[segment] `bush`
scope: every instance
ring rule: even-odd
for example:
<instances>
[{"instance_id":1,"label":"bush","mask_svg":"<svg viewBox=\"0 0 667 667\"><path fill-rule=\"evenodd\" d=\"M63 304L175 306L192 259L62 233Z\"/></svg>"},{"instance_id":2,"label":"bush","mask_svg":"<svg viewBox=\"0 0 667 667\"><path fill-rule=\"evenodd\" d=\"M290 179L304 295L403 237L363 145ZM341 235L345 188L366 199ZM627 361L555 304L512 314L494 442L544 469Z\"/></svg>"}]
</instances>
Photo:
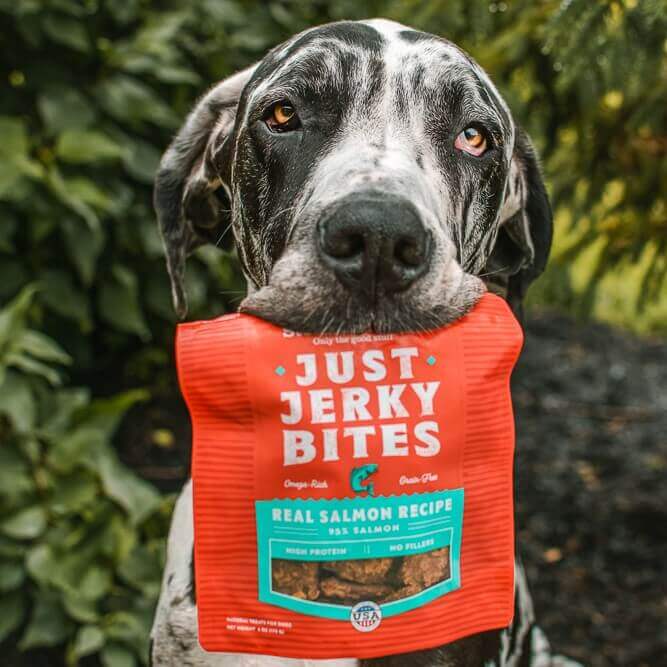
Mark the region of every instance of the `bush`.
<instances>
[{"instance_id":1,"label":"bush","mask_svg":"<svg viewBox=\"0 0 667 667\"><path fill-rule=\"evenodd\" d=\"M50 666L95 657L108 667L124 667L147 662L148 633L159 585L171 501L119 463L111 441L119 421L129 407L161 392L174 392L170 350L174 320L160 242L151 209L151 181L160 152L206 79L218 77L236 64L219 51L214 71L197 71L226 30L219 23L207 36L199 31L207 2L157 11L140 2L98 3L66 1L0 3L10 90L0 104L0 300L6 303L0 315L0 508L0 633L9 661L33 666L42 656ZM221 283L234 290L233 257L207 250L191 264L188 280L195 313L208 314L225 309L225 300L213 285Z\"/></svg>"},{"instance_id":2,"label":"bush","mask_svg":"<svg viewBox=\"0 0 667 667\"><path fill-rule=\"evenodd\" d=\"M0 453L0 494L3 510L0 532L0 641L21 626L29 611L29 618L18 645L21 650L66 644L67 664L76 664L79 658L99 651L104 666L115 667L135 664L135 658L145 657L152 612L159 588L164 535L171 506L154 489L121 466L109 440L127 407L146 398L146 391L134 390L106 400L91 400L89 389L61 387L58 364L70 364L70 358L53 340L28 326L27 316L35 297L35 288L27 287L0 312L0 434L3 444Z\"/></svg>"}]
</instances>

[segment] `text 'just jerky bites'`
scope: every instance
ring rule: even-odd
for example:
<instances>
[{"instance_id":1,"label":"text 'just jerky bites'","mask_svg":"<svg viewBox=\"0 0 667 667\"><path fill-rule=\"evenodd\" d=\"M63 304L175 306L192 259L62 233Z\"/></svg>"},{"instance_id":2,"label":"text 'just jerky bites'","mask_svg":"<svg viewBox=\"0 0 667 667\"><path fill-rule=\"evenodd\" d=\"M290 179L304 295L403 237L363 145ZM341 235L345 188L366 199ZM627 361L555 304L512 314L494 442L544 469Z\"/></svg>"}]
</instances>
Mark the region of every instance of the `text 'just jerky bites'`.
<instances>
[{"instance_id":1,"label":"text 'just jerky bites'","mask_svg":"<svg viewBox=\"0 0 667 667\"><path fill-rule=\"evenodd\" d=\"M200 642L206 650L305 658L372 657L429 648L508 624L512 618L514 577L513 492L512 478L514 437L509 378L522 344L522 331L504 301L487 293L470 313L453 325L424 334L314 336L295 334L248 315L232 315L178 326L177 356L180 384L192 417L196 584Z\"/></svg>"}]
</instances>

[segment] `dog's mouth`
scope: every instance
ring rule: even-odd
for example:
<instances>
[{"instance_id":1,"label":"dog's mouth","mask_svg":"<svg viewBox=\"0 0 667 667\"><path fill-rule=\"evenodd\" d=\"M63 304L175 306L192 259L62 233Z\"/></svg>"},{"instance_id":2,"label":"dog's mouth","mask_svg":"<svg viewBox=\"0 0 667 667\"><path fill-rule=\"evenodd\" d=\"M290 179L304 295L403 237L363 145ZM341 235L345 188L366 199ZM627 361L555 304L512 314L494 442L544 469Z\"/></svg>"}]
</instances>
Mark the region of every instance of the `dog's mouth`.
<instances>
[{"instance_id":1,"label":"dog's mouth","mask_svg":"<svg viewBox=\"0 0 667 667\"><path fill-rule=\"evenodd\" d=\"M455 292L456 298L431 299L428 294L410 298L379 295L373 304L358 296L339 289L332 295L323 291L314 299L311 292L304 295L295 290L285 290L268 286L250 294L240 304L239 311L268 321L278 326L297 332L322 335L331 335L373 333L380 334L429 331L450 324L464 316L477 302L487 288L478 278L461 282Z\"/></svg>"}]
</instances>

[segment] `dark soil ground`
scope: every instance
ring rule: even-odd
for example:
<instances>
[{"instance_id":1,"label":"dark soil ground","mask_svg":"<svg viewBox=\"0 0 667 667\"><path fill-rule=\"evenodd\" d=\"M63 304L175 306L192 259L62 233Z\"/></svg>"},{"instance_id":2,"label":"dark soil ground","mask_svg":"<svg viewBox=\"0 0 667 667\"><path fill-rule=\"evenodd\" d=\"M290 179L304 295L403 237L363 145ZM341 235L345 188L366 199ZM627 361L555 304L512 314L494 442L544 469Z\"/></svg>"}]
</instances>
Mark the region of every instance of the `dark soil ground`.
<instances>
[{"instance_id":1,"label":"dark soil ground","mask_svg":"<svg viewBox=\"0 0 667 667\"><path fill-rule=\"evenodd\" d=\"M600 325L579 325L566 318L547 314L532 318L526 327L527 341L513 384L517 421L517 525L519 546L532 588L538 619L556 650L592 667L662 667L667 665L667 405L667 344L638 339ZM187 475L189 463L189 427L183 404L174 400L143 408L126 423L121 454L137 471L165 490L177 490ZM173 431L173 442L160 430Z\"/></svg>"},{"instance_id":2,"label":"dark soil ground","mask_svg":"<svg viewBox=\"0 0 667 667\"><path fill-rule=\"evenodd\" d=\"M591 666L660 667L667 665L667 416L667 344L632 338L599 325L577 326L564 317L542 316L528 323L526 346L514 379L514 395L517 417L517 485L519 545L527 568L539 620L556 649Z\"/></svg>"}]
</instances>

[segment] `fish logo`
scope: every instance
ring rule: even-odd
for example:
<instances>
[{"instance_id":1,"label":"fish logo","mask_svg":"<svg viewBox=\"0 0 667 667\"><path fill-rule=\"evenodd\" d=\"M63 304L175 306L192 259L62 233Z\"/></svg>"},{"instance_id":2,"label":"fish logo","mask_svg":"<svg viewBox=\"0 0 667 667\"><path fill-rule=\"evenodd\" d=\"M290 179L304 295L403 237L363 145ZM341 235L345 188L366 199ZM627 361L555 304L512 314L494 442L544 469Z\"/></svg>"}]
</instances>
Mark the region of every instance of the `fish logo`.
<instances>
[{"instance_id":1,"label":"fish logo","mask_svg":"<svg viewBox=\"0 0 667 667\"><path fill-rule=\"evenodd\" d=\"M374 496L374 484L371 482L364 483L370 476L377 472L379 465L372 463L353 468L350 474L350 484L353 491L358 494L362 493L366 493L370 496Z\"/></svg>"}]
</instances>

